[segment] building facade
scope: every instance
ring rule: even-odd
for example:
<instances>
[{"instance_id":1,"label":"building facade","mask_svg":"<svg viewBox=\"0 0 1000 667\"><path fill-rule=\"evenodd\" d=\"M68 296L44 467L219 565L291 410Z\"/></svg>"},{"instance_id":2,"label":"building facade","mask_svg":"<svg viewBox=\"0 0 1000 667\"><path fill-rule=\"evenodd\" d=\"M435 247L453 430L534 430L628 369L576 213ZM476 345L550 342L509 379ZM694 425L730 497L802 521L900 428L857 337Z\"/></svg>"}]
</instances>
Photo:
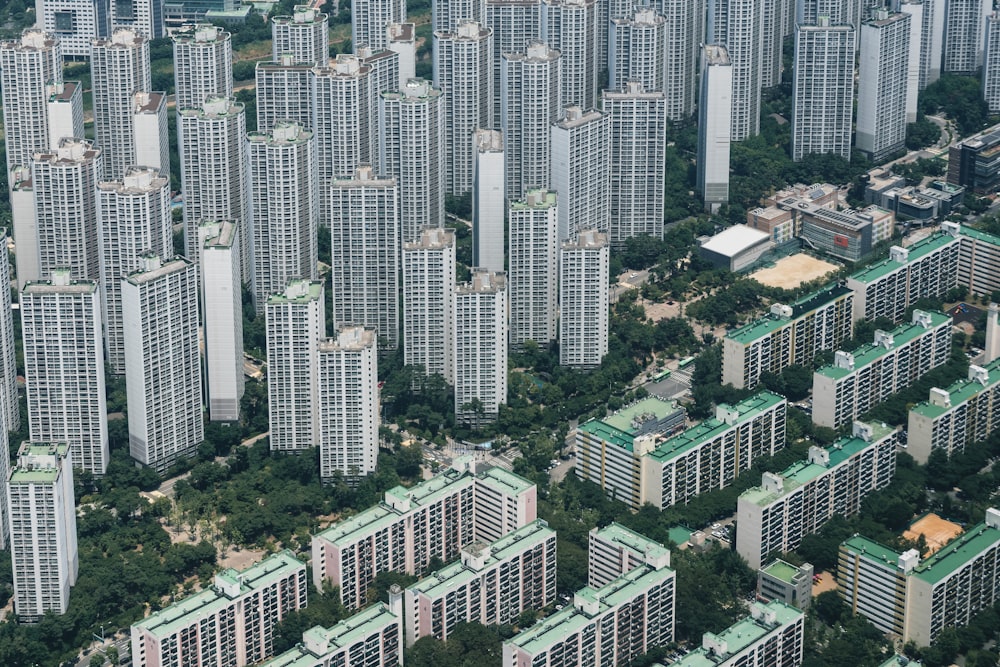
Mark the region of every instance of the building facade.
<instances>
[{"instance_id":1,"label":"building facade","mask_svg":"<svg viewBox=\"0 0 1000 667\"><path fill-rule=\"evenodd\" d=\"M208 97L230 98L233 94L232 64L233 64L231 35L222 28L209 24L187 25L172 34L176 108L179 112L188 109L200 109Z\"/></svg>"},{"instance_id":2,"label":"building facade","mask_svg":"<svg viewBox=\"0 0 1000 667\"><path fill-rule=\"evenodd\" d=\"M701 72L699 106L697 176L697 185L707 210L714 211L729 201L729 174L733 81L733 66L725 47L716 45L705 45L701 60Z\"/></svg>"},{"instance_id":3,"label":"building facade","mask_svg":"<svg viewBox=\"0 0 1000 667\"><path fill-rule=\"evenodd\" d=\"M456 419L479 424L495 420L499 412L499 405L507 403L508 309L508 286L505 272L495 273L475 268L469 282L457 285L454 293L452 350L454 355L455 405Z\"/></svg>"},{"instance_id":4,"label":"building facade","mask_svg":"<svg viewBox=\"0 0 1000 667\"><path fill-rule=\"evenodd\" d=\"M510 345L519 349L527 340L533 340L544 350L556 337L558 290L557 197L555 193L543 190L529 190L522 201L510 201L508 216L508 271L510 311Z\"/></svg>"},{"instance_id":5,"label":"building facade","mask_svg":"<svg viewBox=\"0 0 1000 667\"><path fill-rule=\"evenodd\" d=\"M606 236L610 230L610 171L608 160L611 148L611 123L609 114L593 109L585 111L580 107L566 106L562 119L551 126L551 168L549 188L557 193L559 202L559 242L572 239L583 230L595 230Z\"/></svg>"},{"instance_id":6,"label":"building facade","mask_svg":"<svg viewBox=\"0 0 1000 667\"><path fill-rule=\"evenodd\" d=\"M11 289L0 290L0 427L0 434L20 429L20 422L17 377L16 342L13 321L13 313L11 299ZM11 285L11 278L9 256L0 257L0 284ZM6 248L9 241L6 227L0 227L0 243ZM2 541L4 530L0 527L0 541Z\"/></svg>"},{"instance_id":7,"label":"building facade","mask_svg":"<svg viewBox=\"0 0 1000 667\"><path fill-rule=\"evenodd\" d=\"M986 20L993 10L992 0L950 0L943 8L945 13L944 30L944 42L942 72L969 75L975 75L983 63L983 48Z\"/></svg>"},{"instance_id":8,"label":"building facade","mask_svg":"<svg viewBox=\"0 0 1000 667\"><path fill-rule=\"evenodd\" d=\"M873 11L872 19L861 24L860 31L860 55L858 72L857 119L856 147L867 154L873 162L881 163L891 156L906 151L907 89L909 79L910 49L918 47L910 44L911 16L906 13L892 13L882 9Z\"/></svg>"},{"instance_id":9,"label":"building facade","mask_svg":"<svg viewBox=\"0 0 1000 667\"><path fill-rule=\"evenodd\" d=\"M801 610L777 601L768 604L754 603L750 605L750 616L743 619L719 634L707 633L703 636L702 646L687 654L672 664L678 667L700 667L707 664L716 667L795 667L802 663L805 614Z\"/></svg>"},{"instance_id":10,"label":"building facade","mask_svg":"<svg viewBox=\"0 0 1000 667\"><path fill-rule=\"evenodd\" d=\"M559 340L559 365L581 368L593 368L599 365L608 351L609 311L609 299L607 287L610 273L610 252L607 235L591 229L582 229L572 239L561 244L559 258L559 291L560 313ZM557 195L560 218L564 202L561 195Z\"/></svg>"},{"instance_id":11,"label":"building facade","mask_svg":"<svg viewBox=\"0 0 1000 667\"><path fill-rule=\"evenodd\" d=\"M296 62L321 66L326 65L330 58L329 39L329 16L307 5L295 5L291 15L276 16L272 17L272 52L273 60L278 61L282 55L291 54ZM355 44L369 43L363 40Z\"/></svg>"},{"instance_id":12,"label":"building facade","mask_svg":"<svg viewBox=\"0 0 1000 667\"><path fill-rule=\"evenodd\" d=\"M402 251L403 311L403 340L404 364L410 366L422 366L426 375L439 375L447 382L454 383L452 340L455 279L455 232L445 228L429 228L422 231L419 241L403 243Z\"/></svg>"},{"instance_id":13,"label":"building facade","mask_svg":"<svg viewBox=\"0 0 1000 667\"><path fill-rule=\"evenodd\" d=\"M35 152L51 148L49 137L47 106L49 94L47 86L50 82L58 84L62 82L63 60L62 44L55 34L36 29L28 29L16 40L0 42L0 87L3 91L4 134L6 154L6 169L8 174L19 165L29 166Z\"/></svg>"},{"instance_id":14,"label":"building facade","mask_svg":"<svg viewBox=\"0 0 1000 667\"><path fill-rule=\"evenodd\" d=\"M473 254L472 265L495 272L505 271L505 242L506 230L505 217L506 195L505 174L505 149L502 132L496 130L476 129L472 134L472 212Z\"/></svg>"},{"instance_id":15,"label":"building facade","mask_svg":"<svg viewBox=\"0 0 1000 667\"><path fill-rule=\"evenodd\" d=\"M577 106L587 110L597 106L600 73L604 66L600 56L600 44L606 41L607 23L600 21L601 10L596 0L542 0L541 35L550 48L560 52L562 64L560 98L564 106Z\"/></svg>"},{"instance_id":16,"label":"building facade","mask_svg":"<svg viewBox=\"0 0 1000 667\"><path fill-rule=\"evenodd\" d=\"M588 535L588 588L600 589L629 572L646 565L657 569L670 566L670 551L661 544L650 539L617 523L613 522L605 527L592 529Z\"/></svg>"},{"instance_id":17,"label":"building facade","mask_svg":"<svg viewBox=\"0 0 1000 667\"><path fill-rule=\"evenodd\" d=\"M854 93L854 67L856 31L853 25L833 24L821 18L819 25L798 25L796 29L793 74L792 117L792 158L797 161L811 153L831 153L846 159L850 159L851 147Z\"/></svg>"}]
</instances>

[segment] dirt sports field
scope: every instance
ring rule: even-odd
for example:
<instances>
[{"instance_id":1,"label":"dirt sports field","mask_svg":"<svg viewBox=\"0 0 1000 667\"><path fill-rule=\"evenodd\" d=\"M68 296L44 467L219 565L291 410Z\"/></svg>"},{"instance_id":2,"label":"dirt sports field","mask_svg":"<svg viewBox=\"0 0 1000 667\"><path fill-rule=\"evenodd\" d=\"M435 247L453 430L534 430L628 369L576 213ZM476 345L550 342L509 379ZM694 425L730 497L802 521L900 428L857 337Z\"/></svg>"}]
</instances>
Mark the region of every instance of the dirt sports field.
<instances>
[{"instance_id":1,"label":"dirt sports field","mask_svg":"<svg viewBox=\"0 0 1000 667\"><path fill-rule=\"evenodd\" d=\"M749 276L765 285L775 287L790 289L797 287L801 284L821 277L838 268L838 266L803 253L785 257L777 261L774 266L758 270Z\"/></svg>"},{"instance_id":2,"label":"dirt sports field","mask_svg":"<svg viewBox=\"0 0 1000 667\"><path fill-rule=\"evenodd\" d=\"M923 533L929 553L923 555L925 557L937 551L953 539L962 533L962 528L957 524L943 519L935 514L927 514L912 525L903 533L903 537L910 540L917 540L919 535Z\"/></svg>"}]
</instances>

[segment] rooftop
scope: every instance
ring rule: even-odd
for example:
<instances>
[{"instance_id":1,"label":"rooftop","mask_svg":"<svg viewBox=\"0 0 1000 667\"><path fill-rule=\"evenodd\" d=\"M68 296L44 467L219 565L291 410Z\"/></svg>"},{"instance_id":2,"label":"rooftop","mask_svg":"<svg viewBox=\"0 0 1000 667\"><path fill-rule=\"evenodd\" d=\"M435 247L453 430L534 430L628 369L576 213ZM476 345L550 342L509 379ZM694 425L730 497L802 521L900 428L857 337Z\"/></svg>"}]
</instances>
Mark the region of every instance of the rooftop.
<instances>
[{"instance_id":1,"label":"rooftop","mask_svg":"<svg viewBox=\"0 0 1000 667\"><path fill-rule=\"evenodd\" d=\"M855 535L841 543L841 549L846 549L854 553L865 555L871 560L878 561L890 568L896 569L898 566L898 560L902 554L886 546L860 535Z\"/></svg>"},{"instance_id":2,"label":"rooftop","mask_svg":"<svg viewBox=\"0 0 1000 667\"><path fill-rule=\"evenodd\" d=\"M851 294L852 290L841 284L833 283L803 297L791 304L792 312L792 318L777 317L773 315L763 317L727 333L726 337L742 344L747 345L775 331L780 329L788 323L815 311Z\"/></svg>"},{"instance_id":3,"label":"rooftop","mask_svg":"<svg viewBox=\"0 0 1000 667\"><path fill-rule=\"evenodd\" d=\"M894 340L892 346L888 348L883 345L872 343L865 344L853 351L854 363L854 370L831 365L820 368L816 373L834 379L840 379L867 366L888 354L893 353L903 346L915 340L942 325L951 322L951 316L935 311L924 311L930 315L931 325L928 329L916 323L905 323L889 332Z\"/></svg>"},{"instance_id":4,"label":"rooftop","mask_svg":"<svg viewBox=\"0 0 1000 667\"><path fill-rule=\"evenodd\" d=\"M147 270L141 268L128 274L125 279L130 283L136 285L149 283L171 274L186 270L193 265L190 261L183 257L177 256L176 258L158 263L159 265Z\"/></svg>"},{"instance_id":5,"label":"rooftop","mask_svg":"<svg viewBox=\"0 0 1000 667\"><path fill-rule=\"evenodd\" d=\"M958 380L944 390L950 395L951 408L925 401L911 408L911 412L932 419L936 418L948 412L979 394L1000 383L1000 357L983 367L988 371L988 380L985 386L976 380L962 379Z\"/></svg>"},{"instance_id":6,"label":"rooftop","mask_svg":"<svg viewBox=\"0 0 1000 667\"><path fill-rule=\"evenodd\" d=\"M854 273L849 278L862 283L869 283L879 279L919 259L956 241L955 237L939 232L922 239L908 248L908 260L907 264L890 259L884 259Z\"/></svg>"},{"instance_id":7,"label":"rooftop","mask_svg":"<svg viewBox=\"0 0 1000 667\"><path fill-rule=\"evenodd\" d=\"M829 456L829 465L813 463L807 458L794 463L779 474L783 483L781 492L771 491L761 486L751 488L742 493L740 498L759 506L767 505L829 472L866 449L880 442L895 431L895 428L879 423L872 423L871 427L873 432L871 443L859 437L843 437L825 449Z\"/></svg>"},{"instance_id":8,"label":"rooftop","mask_svg":"<svg viewBox=\"0 0 1000 667\"><path fill-rule=\"evenodd\" d=\"M138 622L133 625L157 637L168 637L184 627L199 619L207 617L232 604L232 599L214 586L201 591L157 612ZM288 576L296 570L305 568L305 564L298 560L290 550L285 550L272 555L260 562L240 572L230 569L221 571L216 577L227 583L238 583L240 594L272 584Z\"/></svg>"},{"instance_id":9,"label":"rooftop","mask_svg":"<svg viewBox=\"0 0 1000 667\"><path fill-rule=\"evenodd\" d=\"M769 624L762 618L746 617L713 637L717 642L725 644L726 652L721 655L714 653L703 647L696 649L672 664L672 667L713 667L727 660L732 656L748 648L768 635L777 628L793 623L804 615L802 611L778 601L758 606L775 614L775 624Z\"/></svg>"},{"instance_id":10,"label":"rooftop","mask_svg":"<svg viewBox=\"0 0 1000 667\"><path fill-rule=\"evenodd\" d=\"M799 572L799 568L779 559L761 569L765 573L788 584L792 584L795 577Z\"/></svg>"},{"instance_id":11,"label":"rooftop","mask_svg":"<svg viewBox=\"0 0 1000 667\"><path fill-rule=\"evenodd\" d=\"M700 247L705 250L727 256L733 256L751 247L770 240L770 235L766 232L751 228L744 224L737 224L726 229L710 238L710 239Z\"/></svg>"},{"instance_id":12,"label":"rooftop","mask_svg":"<svg viewBox=\"0 0 1000 667\"><path fill-rule=\"evenodd\" d=\"M729 408L739 413L733 426L714 417L667 440L656 448L649 456L656 461L663 463L676 458L709 441L739 424L754 418L786 400L783 396L767 391L762 391Z\"/></svg>"},{"instance_id":13,"label":"rooftop","mask_svg":"<svg viewBox=\"0 0 1000 667\"><path fill-rule=\"evenodd\" d=\"M62 463L69 454L69 445L64 443L34 442L30 441L22 443L18 451L15 465L10 473L9 485L24 484L46 484L53 483L57 480L62 469Z\"/></svg>"},{"instance_id":14,"label":"rooftop","mask_svg":"<svg viewBox=\"0 0 1000 667\"><path fill-rule=\"evenodd\" d=\"M634 438L638 432L641 423L636 420L640 417L648 415L657 420L664 418L678 410L673 402L665 401L654 396L650 396L620 410L612 415L600 420L595 419L582 424L578 428L607 442L632 451Z\"/></svg>"},{"instance_id":15,"label":"rooftop","mask_svg":"<svg viewBox=\"0 0 1000 667\"><path fill-rule=\"evenodd\" d=\"M614 522L596 531L595 535L603 540L623 547L639 556L650 556L655 559L664 556L669 557L670 552L667 547L616 522Z\"/></svg>"},{"instance_id":16,"label":"rooftop","mask_svg":"<svg viewBox=\"0 0 1000 667\"><path fill-rule=\"evenodd\" d=\"M918 564L911 574L930 584L936 584L967 565L971 561L978 557L985 551L1000 542L1000 529L988 525L984 521L971 527L963 534Z\"/></svg>"},{"instance_id":17,"label":"rooftop","mask_svg":"<svg viewBox=\"0 0 1000 667\"><path fill-rule=\"evenodd\" d=\"M385 603L380 602L328 628L316 626L303 633L303 642L282 654L260 664L260 667L316 667L318 656L313 655L303 644L307 641L318 646L326 646L329 653L348 646L369 635L380 631L388 625L401 621L389 609Z\"/></svg>"},{"instance_id":18,"label":"rooftop","mask_svg":"<svg viewBox=\"0 0 1000 667\"><path fill-rule=\"evenodd\" d=\"M267 305L274 305L300 303L306 303L322 299L323 293L323 283L319 281L293 280L288 285L285 292L271 295L267 299Z\"/></svg>"}]
</instances>

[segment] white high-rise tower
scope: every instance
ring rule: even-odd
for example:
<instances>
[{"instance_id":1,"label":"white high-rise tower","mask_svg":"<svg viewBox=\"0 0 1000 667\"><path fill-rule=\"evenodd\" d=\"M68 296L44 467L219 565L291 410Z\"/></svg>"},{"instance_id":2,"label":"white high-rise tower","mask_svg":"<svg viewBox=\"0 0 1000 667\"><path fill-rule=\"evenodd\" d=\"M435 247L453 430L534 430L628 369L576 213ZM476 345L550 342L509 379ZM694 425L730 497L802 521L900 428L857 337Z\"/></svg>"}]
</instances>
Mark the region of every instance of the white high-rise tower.
<instances>
[{"instance_id":1,"label":"white high-rise tower","mask_svg":"<svg viewBox=\"0 0 1000 667\"><path fill-rule=\"evenodd\" d=\"M395 179L376 176L369 165L358 168L352 178L334 179L329 189L330 209L333 320L334 326L361 325L375 330L381 347L396 348L399 342L399 257L400 253L398 187Z\"/></svg>"},{"instance_id":2,"label":"white high-rise tower","mask_svg":"<svg viewBox=\"0 0 1000 667\"><path fill-rule=\"evenodd\" d=\"M452 343L455 359L455 413L458 421L479 425L495 420L498 414L500 405L506 403L508 335L507 324L507 286L505 274L489 272L475 268L472 273L471 280L456 287L454 299L454 337Z\"/></svg>"},{"instance_id":3,"label":"white high-rise tower","mask_svg":"<svg viewBox=\"0 0 1000 667\"><path fill-rule=\"evenodd\" d=\"M279 121L273 130L267 133L251 133L248 137L250 199L250 216L253 238L254 299L257 311L263 313L267 296L283 291L291 279L315 279L318 274L318 250L317 246L319 191L315 166L315 140L313 135L296 124Z\"/></svg>"},{"instance_id":4,"label":"white high-rise tower","mask_svg":"<svg viewBox=\"0 0 1000 667\"><path fill-rule=\"evenodd\" d=\"M231 97L233 93L232 64L233 64L231 35L222 28L208 24L183 27L172 35L176 107L178 111L190 108L199 109L209 96Z\"/></svg>"},{"instance_id":5,"label":"white high-rise tower","mask_svg":"<svg viewBox=\"0 0 1000 667\"><path fill-rule=\"evenodd\" d=\"M453 31L440 31L434 34L434 85L443 91L448 121L445 126L445 158L446 192L458 198L471 190L473 173L470 139L476 128L493 128L491 95L493 90L491 58L492 50L492 32L475 21L461 20Z\"/></svg>"},{"instance_id":6,"label":"white high-rise tower","mask_svg":"<svg viewBox=\"0 0 1000 667\"><path fill-rule=\"evenodd\" d=\"M906 151L907 97L910 45L910 15L905 13L892 14L881 9L873 12L872 19L863 23L860 28L860 53L858 75L856 134L856 148L866 153L874 163L882 163L889 157Z\"/></svg>"},{"instance_id":7,"label":"white high-rise tower","mask_svg":"<svg viewBox=\"0 0 1000 667\"><path fill-rule=\"evenodd\" d=\"M301 451L317 445L319 440L317 417L317 395L318 343L324 337L325 323L324 292L323 283L318 281L292 280L283 293L269 296L266 306L266 334L267 346L270 447L272 451Z\"/></svg>"},{"instance_id":8,"label":"white high-rise tower","mask_svg":"<svg viewBox=\"0 0 1000 667\"><path fill-rule=\"evenodd\" d=\"M410 366L422 366L427 375L440 374L448 383L454 383L452 341L456 251L454 230L442 228L425 228L417 241L404 243L402 247L403 303L403 330L404 364Z\"/></svg>"},{"instance_id":9,"label":"white high-rise tower","mask_svg":"<svg viewBox=\"0 0 1000 667\"><path fill-rule=\"evenodd\" d=\"M336 337L318 343L318 413L321 479L326 482L332 481L338 472L351 482L375 470L378 452L380 420L376 334L373 330L358 326L346 326L339 329Z\"/></svg>"},{"instance_id":10,"label":"white high-rise tower","mask_svg":"<svg viewBox=\"0 0 1000 667\"><path fill-rule=\"evenodd\" d=\"M406 0L359 0L351 3L351 33L352 43L355 47L365 44L376 50L380 51L387 48L386 37L386 27L392 23L405 23L407 17L406 6Z\"/></svg>"},{"instance_id":11,"label":"white high-rise tower","mask_svg":"<svg viewBox=\"0 0 1000 667\"><path fill-rule=\"evenodd\" d=\"M181 257L165 261L152 252L141 256L141 268L122 279L125 363L130 449L133 459L162 473L181 458L194 456L205 437L202 410L202 378L200 365L197 266Z\"/></svg>"},{"instance_id":12,"label":"white high-rise tower","mask_svg":"<svg viewBox=\"0 0 1000 667\"><path fill-rule=\"evenodd\" d=\"M22 622L39 622L46 613L63 614L67 611L71 587L76 584L78 572L78 552L73 477L74 460L66 443L23 442L19 449L17 462L7 481L7 505L10 528L10 544L14 589L14 611Z\"/></svg>"},{"instance_id":13,"label":"white high-rise tower","mask_svg":"<svg viewBox=\"0 0 1000 667\"><path fill-rule=\"evenodd\" d=\"M664 206L666 133L666 100L663 92L646 90L640 82L628 81L622 91L603 91L602 96L602 109L610 118L610 153L608 162L610 167L610 243L622 247L627 239L636 236L651 236L659 239L663 236Z\"/></svg>"},{"instance_id":14,"label":"white high-rise tower","mask_svg":"<svg viewBox=\"0 0 1000 667\"><path fill-rule=\"evenodd\" d=\"M591 368L599 366L608 349L609 304L608 295L609 269L609 247L606 235L592 230L581 230L573 240L562 243L560 251L560 316L559 333L560 365L581 368Z\"/></svg>"},{"instance_id":15,"label":"white high-rise tower","mask_svg":"<svg viewBox=\"0 0 1000 667\"><path fill-rule=\"evenodd\" d=\"M472 136L473 166L472 212L473 252L473 265L494 272L504 271L505 214L505 158L503 138L500 131L477 129Z\"/></svg>"},{"instance_id":16,"label":"white high-rise tower","mask_svg":"<svg viewBox=\"0 0 1000 667\"><path fill-rule=\"evenodd\" d=\"M145 36L130 29L119 29L114 32L110 39L96 39L91 46L91 65L95 142L102 150L104 161L104 177L108 180L121 180L127 167L138 164L134 130L133 95L138 92L152 91L149 44ZM149 139L158 142L159 132Z\"/></svg>"},{"instance_id":17,"label":"white high-rise tower","mask_svg":"<svg viewBox=\"0 0 1000 667\"><path fill-rule=\"evenodd\" d=\"M255 82L257 114L257 132L269 132L279 121L297 123L310 130L314 123L312 87L315 75L314 70L316 66L309 63L296 63L294 54L283 54L274 61L268 62L258 62L255 68Z\"/></svg>"},{"instance_id":18,"label":"white high-rise tower","mask_svg":"<svg viewBox=\"0 0 1000 667\"><path fill-rule=\"evenodd\" d=\"M7 431L17 431L20 427L20 421L17 384L16 343L13 321L13 313L11 299L11 289L0 289L0 437L6 437ZM0 258L0 285L9 286L11 282L10 267L8 256L5 252ZM6 228L0 226L0 243L5 249L9 241ZM3 546L3 532L0 528L0 547ZM3 457L0 462L7 459Z\"/></svg>"},{"instance_id":19,"label":"white high-rise tower","mask_svg":"<svg viewBox=\"0 0 1000 667\"><path fill-rule=\"evenodd\" d=\"M707 211L714 212L729 200L729 173L731 126L732 65L725 47L714 45L706 45L702 59L701 87L699 109L697 175L697 186L702 196Z\"/></svg>"},{"instance_id":20,"label":"white high-rise tower","mask_svg":"<svg viewBox=\"0 0 1000 667\"><path fill-rule=\"evenodd\" d=\"M239 419L240 401L244 393L243 318L241 280L239 262L239 234L236 223L231 221L203 221L199 227L202 319L205 356L205 382L209 415L211 421L235 421Z\"/></svg>"},{"instance_id":21,"label":"white high-rise tower","mask_svg":"<svg viewBox=\"0 0 1000 667\"><path fill-rule=\"evenodd\" d=\"M667 40L664 61L665 70L663 88L667 105L666 110L668 120L673 121L683 120L693 116L696 97L695 80L703 33L698 31L698 26L704 22L704 0L660 0L659 10L664 17Z\"/></svg>"},{"instance_id":22,"label":"white high-rise tower","mask_svg":"<svg viewBox=\"0 0 1000 667\"><path fill-rule=\"evenodd\" d=\"M148 250L163 258L172 254L172 222L170 208L170 183L167 177L154 169L146 167L130 167L126 172L123 181L104 181L98 185L99 233L101 248L100 277L108 368L113 374L125 374L124 327L121 287L121 278L142 267L140 255Z\"/></svg>"},{"instance_id":23,"label":"white high-rise tower","mask_svg":"<svg viewBox=\"0 0 1000 667\"><path fill-rule=\"evenodd\" d=\"M501 103L503 92L501 81L502 62L505 54L524 54L528 48L529 42L541 40L541 0L486 0L485 10L486 14L485 25L493 32L493 53L491 58L493 67L493 99L494 103L493 114L495 122L501 117Z\"/></svg>"},{"instance_id":24,"label":"white high-rise tower","mask_svg":"<svg viewBox=\"0 0 1000 667\"><path fill-rule=\"evenodd\" d=\"M608 114L595 110L585 111L579 107L566 107L564 118L551 126L551 189L557 192L559 200L559 241L569 239L582 229L596 229L606 234L610 228L610 121Z\"/></svg>"},{"instance_id":25,"label":"white high-rise tower","mask_svg":"<svg viewBox=\"0 0 1000 667\"><path fill-rule=\"evenodd\" d=\"M984 63L982 77L983 98L987 102L990 113L1000 113L1000 13L995 12L987 19L984 52Z\"/></svg>"},{"instance_id":26,"label":"white high-rise tower","mask_svg":"<svg viewBox=\"0 0 1000 667\"><path fill-rule=\"evenodd\" d=\"M274 61L278 61L283 55L291 54L296 63L307 63L317 66L324 66L329 60L329 16L307 5L295 5L291 16L284 15L272 17L272 52Z\"/></svg>"},{"instance_id":27,"label":"white high-rise tower","mask_svg":"<svg viewBox=\"0 0 1000 667\"><path fill-rule=\"evenodd\" d=\"M135 164L154 168L165 174L170 174L170 150L168 130L167 97L166 92L157 91L153 92L137 92L132 97L132 114L133 144L135 148Z\"/></svg>"},{"instance_id":28,"label":"white high-rise tower","mask_svg":"<svg viewBox=\"0 0 1000 667\"><path fill-rule=\"evenodd\" d=\"M948 0L945 5L944 40L942 72L971 75L976 73L982 65L984 39L987 19L993 11L993 0Z\"/></svg>"},{"instance_id":29,"label":"white high-rise tower","mask_svg":"<svg viewBox=\"0 0 1000 667\"><path fill-rule=\"evenodd\" d=\"M529 190L522 201L511 201L509 209L509 269L508 276L510 311L510 345L519 350L527 340L533 340L544 350L556 337L556 316L558 311L557 270L558 251L557 230L558 222L556 193L544 190Z\"/></svg>"},{"instance_id":30,"label":"white high-rise tower","mask_svg":"<svg viewBox=\"0 0 1000 667\"><path fill-rule=\"evenodd\" d=\"M850 25L831 25L824 17L820 17L818 25L799 25L796 30L793 75L792 121L792 157L796 161L811 153L831 153L850 160L852 132L855 44L856 30ZM905 74L902 83L905 88Z\"/></svg>"},{"instance_id":31,"label":"white high-rise tower","mask_svg":"<svg viewBox=\"0 0 1000 667\"><path fill-rule=\"evenodd\" d=\"M732 141L740 141L759 133L761 74L760 60L761 54L762 0L709 0L708 15L707 42L727 47L733 73L733 91L732 95L731 136Z\"/></svg>"},{"instance_id":32,"label":"white high-rise tower","mask_svg":"<svg viewBox=\"0 0 1000 667\"><path fill-rule=\"evenodd\" d=\"M637 81L642 83L646 90L655 91L664 90L666 76L665 55L668 42L665 18L650 7L641 7L634 10L630 16L612 18L609 30L609 89L616 90L623 89L628 81Z\"/></svg>"},{"instance_id":33,"label":"white high-rise tower","mask_svg":"<svg viewBox=\"0 0 1000 667\"><path fill-rule=\"evenodd\" d=\"M47 105L49 97L49 83L62 83L63 58L61 44L55 35L36 29L26 29L18 40L0 42L0 89L3 100L4 135L6 154L6 167L8 175L17 165L30 165L34 152L52 148L49 135Z\"/></svg>"},{"instance_id":34,"label":"white high-rise tower","mask_svg":"<svg viewBox=\"0 0 1000 667\"><path fill-rule=\"evenodd\" d=\"M444 197L445 179L444 168L445 104L442 92L423 79L411 79L400 92L383 93L380 108L380 126L384 129L380 149L381 161L387 175L397 178L400 196L400 237L403 242L415 241L424 227L438 227L444 223Z\"/></svg>"},{"instance_id":35,"label":"white high-rise tower","mask_svg":"<svg viewBox=\"0 0 1000 667\"><path fill-rule=\"evenodd\" d=\"M575 105L585 108L594 108L597 104L600 72L603 66L599 59L599 43L606 40L607 25L599 25L597 0L548 0L543 2L542 25L542 38L552 48L560 52L562 57L561 97L563 105Z\"/></svg>"},{"instance_id":36,"label":"white high-rise tower","mask_svg":"<svg viewBox=\"0 0 1000 667\"><path fill-rule=\"evenodd\" d=\"M35 153L33 164L33 183L39 256L39 268L41 276L49 276L54 269L69 268L74 279L83 280L98 280L100 276L100 248L99 244L96 195L98 183L102 180L102 153L92 142L82 139L63 139L55 151Z\"/></svg>"},{"instance_id":37,"label":"white high-rise tower","mask_svg":"<svg viewBox=\"0 0 1000 667\"><path fill-rule=\"evenodd\" d=\"M64 442L69 444L75 466L99 477L105 473L109 458L109 451L100 294L97 281L73 281L67 269L53 271L50 280L30 283L21 291L19 302L21 311L29 434L32 441Z\"/></svg>"},{"instance_id":38,"label":"white high-rise tower","mask_svg":"<svg viewBox=\"0 0 1000 667\"><path fill-rule=\"evenodd\" d=\"M530 188L548 187L551 176L550 158L551 154L550 129L563 112L560 94L561 59L558 51L551 49L542 41L530 41L525 52L505 52L502 57L501 72L500 126L505 140L507 199L521 199Z\"/></svg>"}]
</instances>

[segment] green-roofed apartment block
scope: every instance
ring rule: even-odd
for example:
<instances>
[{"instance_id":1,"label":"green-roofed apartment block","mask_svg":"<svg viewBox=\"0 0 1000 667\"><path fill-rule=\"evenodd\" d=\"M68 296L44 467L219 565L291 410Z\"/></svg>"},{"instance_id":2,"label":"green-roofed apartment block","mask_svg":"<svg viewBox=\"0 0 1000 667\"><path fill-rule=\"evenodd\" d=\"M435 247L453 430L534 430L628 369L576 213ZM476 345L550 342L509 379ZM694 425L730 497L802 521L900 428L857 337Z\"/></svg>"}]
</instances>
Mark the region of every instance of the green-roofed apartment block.
<instances>
[{"instance_id":1,"label":"green-roofed apartment block","mask_svg":"<svg viewBox=\"0 0 1000 667\"><path fill-rule=\"evenodd\" d=\"M607 585L627 572L645 564L657 568L670 567L670 552L667 547L616 522L603 527L590 530L588 542L588 586L597 589Z\"/></svg>"},{"instance_id":2,"label":"green-roofed apartment block","mask_svg":"<svg viewBox=\"0 0 1000 667\"><path fill-rule=\"evenodd\" d=\"M859 512L862 500L870 493L885 488L891 483L896 467L896 429L880 423L867 424L854 422L852 436L842 438L826 448L811 445L806 459L797 462L780 473L764 472L760 486L749 489L740 495L737 504L737 524L736 551L745 558L751 568L758 569L772 555L789 551L798 547L805 536L817 532L833 515L848 516Z\"/></svg>"},{"instance_id":3,"label":"green-roofed apartment block","mask_svg":"<svg viewBox=\"0 0 1000 667\"><path fill-rule=\"evenodd\" d=\"M1000 509L989 508L984 520L923 560L916 548L900 553L857 534L841 544L837 568L838 590L853 611L864 616L882 631L921 646L930 646L944 628L967 625L976 613L995 604L1000 596Z\"/></svg>"},{"instance_id":4,"label":"green-roofed apartment block","mask_svg":"<svg viewBox=\"0 0 1000 667\"><path fill-rule=\"evenodd\" d=\"M212 586L154 613L131 626L131 649L135 665L188 664L255 664L270 657L275 627L290 613L304 608L307 603L306 566L288 549L272 555L242 571L227 569L218 573Z\"/></svg>"},{"instance_id":5,"label":"green-roofed apartment block","mask_svg":"<svg viewBox=\"0 0 1000 667\"><path fill-rule=\"evenodd\" d=\"M839 350L835 353L834 363L817 370L813 376L813 423L835 429L852 422L894 393L910 385L930 370L946 363L950 356L952 335L952 318L940 312L914 310L911 322L897 327L889 332L876 330L874 341L850 352Z\"/></svg>"},{"instance_id":6,"label":"green-roofed apartment block","mask_svg":"<svg viewBox=\"0 0 1000 667\"><path fill-rule=\"evenodd\" d=\"M929 400L910 408L908 419L908 452L918 463L925 464L934 449L940 449L950 456L964 451L970 443L983 441L1000 426L1000 359L996 359L982 366L969 365L967 379L957 381L945 389L934 387L929 390Z\"/></svg>"},{"instance_id":7,"label":"green-roofed apartment block","mask_svg":"<svg viewBox=\"0 0 1000 667\"><path fill-rule=\"evenodd\" d=\"M801 663L803 652L804 614L800 609L779 601L773 601L767 604L753 603L750 607L750 615L718 634L705 633L701 647L689 653L672 663L671 667L734 667L748 665L765 665L769 667L795 667Z\"/></svg>"},{"instance_id":8,"label":"green-roofed apartment block","mask_svg":"<svg viewBox=\"0 0 1000 667\"><path fill-rule=\"evenodd\" d=\"M729 332L723 340L723 384L730 384L739 389L756 387L762 372L779 373L786 367L796 364L810 366L818 352L834 349L851 336L853 329L852 313L854 294L848 287L835 283L803 297L790 305L773 304L768 315Z\"/></svg>"}]
</instances>

